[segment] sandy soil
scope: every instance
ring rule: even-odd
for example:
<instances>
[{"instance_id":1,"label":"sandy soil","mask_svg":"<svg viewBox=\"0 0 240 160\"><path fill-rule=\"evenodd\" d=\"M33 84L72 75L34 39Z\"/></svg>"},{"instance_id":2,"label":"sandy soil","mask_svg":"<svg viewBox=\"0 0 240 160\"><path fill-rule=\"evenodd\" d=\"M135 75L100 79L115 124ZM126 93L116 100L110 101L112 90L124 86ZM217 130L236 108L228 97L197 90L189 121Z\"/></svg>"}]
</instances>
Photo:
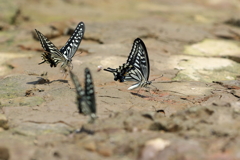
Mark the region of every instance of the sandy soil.
<instances>
[{"instance_id":1,"label":"sandy soil","mask_svg":"<svg viewBox=\"0 0 240 160\"><path fill-rule=\"evenodd\" d=\"M166 0L152 1L141 0L121 1L106 0L94 1L77 0L47 1L21 0L23 1L0 2L3 14L0 18L0 152L0 160L28 159L33 160L50 159L48 160L62 159L81 160L86 159L133 160L131 159L148 160L164 159L181 160L203 159L210 160L218 159L227 160L240 159L239 151L240 147L239 125L240 105L239 101L240 93L240 84L238 80L240 47L239 40L240 31L238 21L240 2L236 0L227 1L223 0L203 0L199 1L183 0L172 2ZM98 119L93 123L88 123L89 117L78 114L75 88L69 76L65 79L60 71L59 67L52 68L47 64L38 65L41 60L42 48L34 32L35 28L42 32L59 48L65 44L71 32L80 21L84 22L86 26L85 34L79 49L73 58L73 71L78 77L82 85L84 81L84 71L86 67L90 68L94 80ZM149 81L155 79L149 89L143 89L130 91L126 89L134 83L131 82L124 83L114 82L112 74L102 70L98 71L99 65L103 68L111 67L115 68L125 62L131 49L133 40L138 37L143 40L148 50L151 69ZM85 129L80 133L74 133L81 128ZM191 52L195 49L202 53ZM217 47L218 53L214 54Z\"/></svg>"}]
</instances>

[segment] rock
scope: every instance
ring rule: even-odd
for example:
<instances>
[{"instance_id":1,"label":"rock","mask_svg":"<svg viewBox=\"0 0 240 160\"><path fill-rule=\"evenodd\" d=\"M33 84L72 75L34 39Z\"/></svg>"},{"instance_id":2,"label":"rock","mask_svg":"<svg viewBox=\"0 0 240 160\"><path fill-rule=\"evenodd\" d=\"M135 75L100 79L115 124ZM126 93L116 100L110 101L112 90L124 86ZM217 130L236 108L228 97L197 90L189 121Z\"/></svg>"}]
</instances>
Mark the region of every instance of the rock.
<instances>
[{"instance_id":1,"label":"rock","mask_svg":"<svg viewBox=\"0 0 240 160\"><path fill-rule=\"evenodd\" d=\"M175 139L173 143L172 141L171 144L162 151L158 152L154 158L154 159L169 160L169 159L173 160L177 160L181 159L185 160L189 159L194 160L199 160L206 159L206 155L204 153L204 148L195 140L193 140ZM142 160L144 160L143 158Z\"/></svg>"},{"instance_id":2,"label":"rock","mask_svg":"<svg viewBox=\"0 0 240 160\"><path fill-rule=\"evenodd\" d=\"M1 89L0 92L0 98L3 99L12 99L18 97L24 97L25 95L26 90L27 90L32 86L25 82L31 82L37 79L35 78L37 77L26 75L20 74L18 75L11 75L7 76L0 80Z\"/></svg>"},{"instance_id":3,"label":"rock","mask_svg":"<svg viewBox=\"0 0 240 160\"><path fill-rule=\"evenodd\" d=\"M1 105L5 107L9 107L24 106L36 106L42 104L45 100L41 97L33 96L35 97L17 97L13 99L4 99L3 98L2 103Z\"/></svg>"},{"instance_id":4,"label":"rock","mask_svg":"<svg viewBox=\"0 0 240 160\"><path fill-rule=\"evenodd\" d=\"M238 55L239 53L240 48L239 46L239 42L227 40L206 39L205 39L204 41L190 45L185 47L185 53L190 55L205 56L221 56Z\"/></svg>"},{"instance_id":5,"label":"rock","mask_svg":"<svg viewBox=\"0 0 240 160\"><path fill-rule=\"evenodd\" d=\"M113 149L109 146L105 144L101 143L99 144L98 145L97 152L101 155L107 157L111 156L113 153Z\"/></svg>"},{"instance_id":6,"label":"rock","mask_svg":"<svg viewBox=\"0 0 240 160\"><path fill-rule=\"evenodd\" d=\"M8 121L5 115L1 114L0 115L0 128L7 129L9 128L8 123Z\"/></svg>"},{"instance_id":7,"label":"rock","mask_svg":"<svg viewBox=\"0 0 240 160\"><path fill-rule=\"evenodd\" d=\"M123 122L125 130L133 132L144 130L148 130L149 126L152 122L152 120L141 115L142 114L136 113L132 113L132 115L128 117L126 117L126 118Z\"/></svg>"},{"instance_id":8,"label":"rock","mask_svg":"<svg viewBox=\"0 0 240 160\"><path fill-rule=\"evenodd\" d=\"M8 149L4 147L0 146L0 160L9 160L10 158L10 154Z\"/></svg>"},{"instance_id":9,"label":"rock","mask_svg":"<svg viewBox=\"0 0 240 160\"><path fill-rule=\"evenodd\" d=\"M184 60L180 61L178 65L179 70L180 70L176 77L173 79L180 81L184 80L191 81L198 81L209 82L223 80L234 80L235 78L239 73L240 65L237 63L231 60L227 59L212 57L185 57Z\"/></svg>"},{"instance_id":10,"label":"rock","mask_svg":"<svg viewBox=\"0 0 240 160\"><path fill-rule=\"evenodd\" d=\"M145 160L154 159L155 156L156 158L157 153L161 151L165 148L170 145L170 141L159 138L155 138L157 139L153 139L146 142L143 149L141 153L141 155L139 159L141 160Z\"/></svg>"},{"instance_id":11,"label":"rock","mask_svg":"<svg viewBox=\"0 0 240 160\"><path fill-rule=\"evenodd\" d=\"M44 124L39 123L35 123L25 122L26 123L21 123L20 125L13 129L16 134L24 135L28 136L32 136L44 134L58 133L61 134L69 134L72 129L72 128L62 123L42 123Z\"/></svg>"},{"instance_id":12,"label":"rock","mask_svg":"<svg viewBox=\"0 0 240 160\"><path fill-rule=\"evenodd\" d=\"M96 151L96 147L97 149L96 144L94 141L88 141L90 142L85 142L83 145L83 147L87 150L92 151Z\"/></svg>"},{"instance_id":13,"label":"rock","mask_svg":"<svg viewBox=\"0 0 240 160\"><path fill-rule=\"evenodd\" d=\"M198 81L211 82L214 80L234 80L239 73L240 65L233 61L238 61L232 57L236 57L239 53L240 48L238 42L234 41L218 40L209 39L205 39L204 41L187 46L186 46L184 51L188 56L183 57L181 61L180 60L177 67L180 71L174 79L175 80L191 80ZM201 56L208 56L206 57L199 57Z\"/></svg>"}]
</instances>

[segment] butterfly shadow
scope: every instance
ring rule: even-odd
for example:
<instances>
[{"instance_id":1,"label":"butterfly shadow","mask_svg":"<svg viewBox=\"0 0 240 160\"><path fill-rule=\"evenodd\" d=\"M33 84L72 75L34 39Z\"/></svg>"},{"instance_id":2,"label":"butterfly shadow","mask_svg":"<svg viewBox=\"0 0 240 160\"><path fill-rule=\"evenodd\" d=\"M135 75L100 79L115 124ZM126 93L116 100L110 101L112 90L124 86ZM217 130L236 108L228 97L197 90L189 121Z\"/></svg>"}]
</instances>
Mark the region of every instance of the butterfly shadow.
<instances>
[{"instance_id":1,"label":"butterfly shadow","mask_svg":"<svg viewBox=\"0 0 240 160\"><path fill-rule=\"evenodd\" d=\"M41 84L47 84L51 83L49 79L41 77L36 77L39 79L35 81L28 82L25 84L34 84L32 85Z\"/></svg>"},{"instance_id":2,"label":"butterfly shadow","mask_svg":"<svg viewBox=\"0 0 240 160\"><path fill-rule=\"evenodd\" d=\"M54 80L49 83L57 82L68 83L68 80L67 80L57 79L59 80Z\"/></svg>"},{"instance_id":3,"label":"butterfly shadow","mask_svg":"<svg viewBox=\"0 0 240 160\"><path fill-rule=\"evenodd\" d=\"M93 135L96 133L92 130L87 129L83 126L79 129L75 130L75 133L78 134L84 133L89 135Z\"/></svg>"},{"instance_id":4,"label":"butterfly shadow","mask_svg":"<svg viewBox=\"0 0 240 160\"><path fill-rule=\"evenodd\" d=\"M64 83L68 83L68 80L62 80L62 79L50 81L49 79L41 77L38 77L37 76L38 80L29 82L27 82L27 84L31 84L35 85L40 84L50 84L57 81L60 82Z\"/></svg>"},{"instance_id":5,"label":"butterfly shadow","mask_svg":"<svg viewBox=\"0 0 240 160\"><path fill-rule=\"evenodd\" d=\"M137 92L138 93L134 92L130 92L132 95L137 96L141 98L148 98L150 96L143 96L145 95L140 94Z\"/></svg>"}]
</instances>

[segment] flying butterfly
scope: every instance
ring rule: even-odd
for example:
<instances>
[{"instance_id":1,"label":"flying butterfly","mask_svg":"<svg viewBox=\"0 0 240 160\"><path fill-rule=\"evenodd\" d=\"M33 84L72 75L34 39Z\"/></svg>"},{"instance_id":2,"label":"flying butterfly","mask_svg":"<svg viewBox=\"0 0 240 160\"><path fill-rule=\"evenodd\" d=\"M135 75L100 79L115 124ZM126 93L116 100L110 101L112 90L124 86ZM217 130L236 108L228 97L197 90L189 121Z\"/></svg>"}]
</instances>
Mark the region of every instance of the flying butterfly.
<instances>
[{"instance_id":1,"label":"flying butterfly","mask_svg":"<svg viewBox=\"0 0 240 160\"><path fill-rule=\"evenodd\" d=\"M36 32L43 48L45 51L42 55L43 60L40 64L47 62L46 63L50 64L51 67L55 67L59 64L57 63L61 63L61 68L65 69L67 67L72 67L71 60L72 62L72 58L75 54L80 44L84 34L85 30L85 26L83 22L80 22L75 29L73 34L72 35L63 47L59 50L49 39L45 37L42 33L35 29Z\"/></svg>"},{"instance_id":2,"label":"flying butterfly","mask_svg":"<svg viewBox=\"0 0 240 160\"><path fill-rule=\"evenodd\" d=\"M70 75L73 82L76 88L77 96L78 109L80 114L89 115L91 118L91 122L92 122L97 118L96 113L96 105L95 100L94 87L92 77L89 69L87 68L85 68L85 89L82 88L76 75L74 74L70 71Z\"/></svg>"},{"instance_id":3,"label":"flying butterfly","mask_svg":"<svg viewBox=\"0 0 240 160\"><path fill-rule=\"evenodd\" d=\"M123 65L118 68L114 69L109 67L106 69L103 70L113 73L114 77L114 80L117 81L122 82L126 81L125 76L126 78L127 73L132 69L134 68L133 63L136 57L136 53L138 52L139 46L141 42L141 39L138 38L134 40L132 48L127 60L125 64L124 62ZM130 80L132 79L127 79Z\"/></svg>"}]
</instances>

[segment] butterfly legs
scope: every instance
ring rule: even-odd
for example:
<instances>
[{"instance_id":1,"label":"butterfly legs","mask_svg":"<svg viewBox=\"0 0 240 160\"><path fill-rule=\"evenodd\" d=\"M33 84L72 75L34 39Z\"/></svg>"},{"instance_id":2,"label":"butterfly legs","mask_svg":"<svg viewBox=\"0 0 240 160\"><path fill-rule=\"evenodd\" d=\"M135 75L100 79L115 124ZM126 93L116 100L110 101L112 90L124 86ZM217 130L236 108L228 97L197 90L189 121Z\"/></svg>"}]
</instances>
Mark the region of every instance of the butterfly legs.
<instances>
[{"instance_id":1,"label":"butterfly legs","mask_svg":"<svg viewBox=\"0 0 240 160\"><path fill-rule=\"evenodd\" d=\"M71 62L67 62L67 66L61 66L61 68L60 72L63 73L63 77L65 80L68 75L68 71L69 73L73 68L73 66Z\"/></svg>"},{"instance_id":2,"label":"butterfly legs","mask_svg":"<svg viewBox=\"0 0 240 160\"><path fill-rule=\"evenodd\" d=\"M139 93L141 89L141 88L140 86L137 92L138 95Z\"/></svg>"}]
</instances>

